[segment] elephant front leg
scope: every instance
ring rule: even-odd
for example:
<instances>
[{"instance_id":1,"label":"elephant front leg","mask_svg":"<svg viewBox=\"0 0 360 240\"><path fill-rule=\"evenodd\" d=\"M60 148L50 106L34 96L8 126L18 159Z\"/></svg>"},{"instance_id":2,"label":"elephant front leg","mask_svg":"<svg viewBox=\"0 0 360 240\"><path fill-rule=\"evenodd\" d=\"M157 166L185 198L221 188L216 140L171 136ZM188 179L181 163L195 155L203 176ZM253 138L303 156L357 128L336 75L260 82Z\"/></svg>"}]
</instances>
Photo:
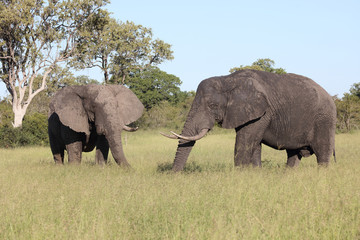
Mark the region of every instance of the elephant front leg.
<instances>
[{"instance_id":1,"label":"elephant front leg","mask_svg":"<svg viewBox=\"0 0 360 240\"><path fill-rule=\"evenodd\" d=\"M234 162L235 166L239 166L242 165L244 166L252 164L252 165L257 167L261 167L261 141L256 139L251 135L241 131L237 131L235 147L234 156Z\"/></svg>"},{"instance_id":2,"label":"elephant front leg","mask_svg":"<svg viewBox=\"0 0 360 240\"><path fill-rule=\"evenodd\" d=\"M68 153L68 162L71 163L75 163L79 164L81 163L82 151L82 143L81 141L77 141L66 145L66 149Z\"/></svg>"},{"instance_id":3,"label":"elephant front leg","mask_svg":"<svg viewBox=\"0 0 360 240\"><path fill-rule=\"evenodd\" d=\"M53 157L55 164L63 164L64 162L64 151L63 149L61 153L59 153L53 154Z\"/></svg>"},{"instance_id":4,"label":"elephant front leg","mask_svg":"<svg viewBox=\"0 0 360 240\"><path fill-rule=\"evenodd\" d=\"M102 165L107 163L109 149L109 145L107 140L104 135L100 135L97 140L96 147L96 155L95 160L97 165L98 164Z\"/></svg>"},{"instance_id":5,"label":"elephant front leg","mask_svg":"<svg viewBox=\"0 0 360 240\"><path fill-rule=\"evenodd\" d=\"M61 143L57 136L56 136L49 131L49 137L50 145L53 156L53 157L55 164L63 164L64 162L64 147L65 147L63 143ZM51 124L51 123L52 122L48 123Z\"/></svg>"}]
</instances>

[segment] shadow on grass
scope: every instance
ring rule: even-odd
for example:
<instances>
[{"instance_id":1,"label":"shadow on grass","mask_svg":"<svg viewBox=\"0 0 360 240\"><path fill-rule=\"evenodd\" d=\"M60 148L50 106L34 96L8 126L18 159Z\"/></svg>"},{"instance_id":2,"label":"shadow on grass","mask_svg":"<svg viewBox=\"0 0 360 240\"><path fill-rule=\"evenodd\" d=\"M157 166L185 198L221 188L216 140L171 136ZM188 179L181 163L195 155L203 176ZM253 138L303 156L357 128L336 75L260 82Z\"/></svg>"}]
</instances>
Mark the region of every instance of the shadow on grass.
<instances>
[{"instance_id":1,"label":"shadow on grass","mask_svg":"<svg viewBox=\"0 0 360 240\"><path fill-rule=\"evenodd\" d=\"M191 162L186 164L184 168L183 173L191 173L210 172L225 172L230 170L234 167L224 163L208 164L199 164L195 162ZM157 168L157 172L162 173L172 173L172 167L173 163L160 163Z\"/></svg>"},{"instance_id":2,"label":"shadow on grass","mask_svg":"<svg viewBox=\"0 0 360 240\"><path fill-rule=\"evenodd\" d=\"M187 173L202 172L203 170L203 168L199 165L194 162L192 162L190 163L185 165L184 170L181 172ZM160 163L157 168L157 172L162 173L173 173L172 168L173 163Z\"/></svg>"}]
</instances>

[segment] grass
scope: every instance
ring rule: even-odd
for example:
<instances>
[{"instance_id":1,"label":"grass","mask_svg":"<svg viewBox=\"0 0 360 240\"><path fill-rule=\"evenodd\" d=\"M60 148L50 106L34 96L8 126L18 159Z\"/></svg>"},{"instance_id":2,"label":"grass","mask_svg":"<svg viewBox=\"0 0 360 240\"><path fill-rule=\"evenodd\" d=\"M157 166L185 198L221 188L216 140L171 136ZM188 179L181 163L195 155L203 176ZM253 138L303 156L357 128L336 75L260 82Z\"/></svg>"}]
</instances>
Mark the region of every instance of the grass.
<instances>
[{"instance_id":1,"label":"grass","mask_svg":"<svg viewBox=\"0 0 360 240\"><path fill-rule=\"evenodd\" d=\"M106 167L94 166L94 153L85 154L81 166L54 166L49 148L38 147L13 149L0 149L0 239L360 239L360 133L336 135L337 164L332 163L328 168L318 168L314 157L303 159L301 165L295 169L286 169L285 164L285 152L263 147L263 169L234 169L233 161L234 132L217 130L196 143L188 161L186 171L181 174L170 174L168 170L171 165L176 149L177 142L163 137L154 131L141 131L127 134L124 149L129 162L135 170L126 171L118 167L112 159Z\"/></svg>"}]
</instances>

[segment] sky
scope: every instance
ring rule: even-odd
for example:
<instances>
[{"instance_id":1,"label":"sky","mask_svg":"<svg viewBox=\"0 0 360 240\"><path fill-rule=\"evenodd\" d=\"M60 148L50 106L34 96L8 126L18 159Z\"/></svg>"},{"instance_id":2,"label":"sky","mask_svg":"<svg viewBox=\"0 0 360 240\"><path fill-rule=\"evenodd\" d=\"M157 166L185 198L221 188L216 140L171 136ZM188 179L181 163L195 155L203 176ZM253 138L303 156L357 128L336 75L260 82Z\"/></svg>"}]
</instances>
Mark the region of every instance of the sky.
<instances>
[{"instance_id":1,"label":"sky","mask_svg":"<svg viewBox=\"0 0 360 240\"><path fill-rule=\"evenodd\" d=\"M256 1L230 0L215 1L211 0L186 0L180 1L158 0L142 0L120 1L113 0L106 8L113 13L112 17L121 21L130 21L152 29L153 37L160 39L172 45L174 60L165 62L159 65L160 69L180 78L182 82L181 89L185 91L196 90L198 84L203 80L210 77L230 74L229 69L243 65L250 65L259 58L269 58L275 61L275 68L284 68L287 72L303 75L311 78L318 83L332 95L342 96L355 83L360 82L360 0L325 0L260 0ZM102 81L102 74L96 70L85 70L76 74L84 74ZM6 91L3 83L0 83L0 95L4 95Z\"/></svg>"}]
</instances>

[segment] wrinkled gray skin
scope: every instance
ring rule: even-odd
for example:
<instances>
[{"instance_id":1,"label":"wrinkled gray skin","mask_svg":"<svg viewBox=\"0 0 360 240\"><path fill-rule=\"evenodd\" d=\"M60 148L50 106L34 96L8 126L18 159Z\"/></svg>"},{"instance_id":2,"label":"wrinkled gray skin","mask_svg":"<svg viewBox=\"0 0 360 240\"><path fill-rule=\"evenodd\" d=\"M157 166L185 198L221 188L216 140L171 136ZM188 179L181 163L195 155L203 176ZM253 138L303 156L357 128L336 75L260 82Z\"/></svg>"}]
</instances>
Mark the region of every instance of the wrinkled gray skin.
<instances>
[{"instance_id":1,"label":"wrinkled gray skin","mask_svg":"<svg viewBox=\"0 0 360 240\"><path fill-rule=\"evenodd\" d=\"M87 152L92 151L96 146L96 162L100 164L106 163L110 146L113 157L118 165L125 166L129 166L124 154L122 146L121 135L122 130L137 130L127 127L126 125L137 120L142 114L144 108L142 104L132 91L123 86L117 85L111 85L107 86L99 85L88 85L84 86L69 86L57 92L51 101L48 122L48 130L51 148L55 163L64 164L64 150L67 150L69 163L80 163L82 152Z\"/></svg>"},{"instance_id":2,"label":"wrinkled gray skin","mask_svg":"<svg viewBox=\"0 0 360 240\"><path fill-rule=\"evenodd\" d=\"M246 165L261 166L261 144L265 144L273 148L287 151L287 166L293 166L298 165L301 158L315 153L319 165L328 164L333 153L335 158L335 137L336 107L330 95L314 81L305 77L293 74L280 75L266 72L251 70L242 70L226 76L209 78L199 84L196 95L184 126L181 136L195 136L203 129L212 129L216 121L224 128L235 129L236 133L235 154L234 158L235 166ZM173 171L179 171L183 169L195 141L188 141L180 138L173 166Z\"/></svg>"}]
</instances>

